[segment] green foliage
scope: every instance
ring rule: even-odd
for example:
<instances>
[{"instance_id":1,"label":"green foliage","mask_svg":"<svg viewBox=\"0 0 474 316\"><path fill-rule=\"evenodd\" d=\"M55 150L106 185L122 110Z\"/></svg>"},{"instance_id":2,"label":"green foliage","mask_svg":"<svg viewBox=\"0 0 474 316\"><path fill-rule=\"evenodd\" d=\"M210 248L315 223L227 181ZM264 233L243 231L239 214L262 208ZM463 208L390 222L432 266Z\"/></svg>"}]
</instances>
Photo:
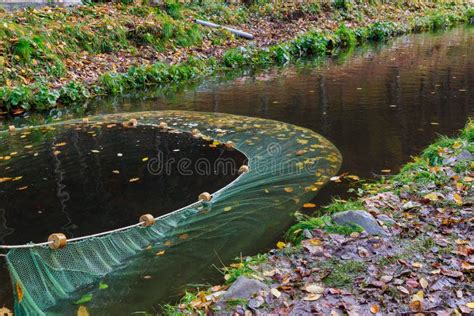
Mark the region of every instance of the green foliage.
<instances>
[{"instance_id":1,"label":"green foliage","mask_svg":"<svg viewBox=\"0 0 474 316\"><path fill-rule=\"evenodd\" d=\"M245 49L229 49L224 53L223 57L223 61L224 65L229 66L227 67L237 68L241 66L245 63L246 58L244 56L243 52L245 52Z\"/></svg>"},{"instance_id":2,"label":"green foliage","mask_svg":"<svg viewBox=\"0 0 474 316\"><path fill-rule=\"evenodd\" d=\"M240 261L238 264L234 264L230 267L224 267L222 271L226 276L226 284L229 284L235 281L239 276L244 275L249 275L254 273L251 267L265 262L268 258L267 254L259 254L249 257L243 258L236 258Z\"/></svg>"},{"instance_id":3,"label":"green foliage","mask_svg":"<svg viewBox=\"0 0 474 316\"><path fill-rule=\"evenodd\" d=\"M79 82L75 81L71 81L68 83L60 89L60 95L59 100L64 104L70 104L89 97L89 93L85 86Z\"/></svg>"},{"instance_id":4,"label":"green foliage","mask_svg":"<svg viewBox=\"0 0 474 316\"><path fill-rule=\"evenodd\" d=\"M330 216L325 215L320 217L308 217L300 221L296 224L291 227L286 234L286 239L298 245L304 238L303 231L307 230L311 231L315 229L321 229L327 232L332 233L344 235L349 235L354 232L362 232L363 228L358 225L339 225L333 222Z\"/></svg>"},{"instance_id":5,"label":"green foliage","mask_svg":"<svg viewBox=\"0 0 474 316\"><path fill-rule=\"evenodd\" d=\"M327 270L329 274L323 281L328 287L339 288L350 288L353 283L354 278L365 271L367 267L363 261L353 260L341 261L334 259L329 259L331 260L323 261L322 268Z\"/></svg>"},{"instance_id":6,"label":"green foliage","mask_svg":"<svg viewBox=\"0 0 474 316\"><path fill-rule=\"evenodd\" d=\"M333 0L332 3L333 7L334 7L339 10L344 10L348 11L348 10L352 9L353 5L352 1L350 0Z\"/></svg>"},{"instance_id":7,"label":"green foliage","mask_svg":"<svg viewBox=\"0 0 474 316\"><path fill-rule=\"evenodd\" d=\"M341 24L335 34L338 38L340 42L342 47L352 46L356 44L357 42L357 38L355 32L347 27L346 26L345 24Z\"/></svg>"},{"instance_id":8,"label":"green foliage","mask_svg":"<svg viewBox=\"0 0 474 316\"><path fill-rule=\"evenodd\" d=\"M303 35L292 42L292 55L301 57L302 56L317 56L324 55L326 52L328 44L328 39L318 32L313 31Z\"/></svg>"},{"instance_id":9,"label":"green foliage","mask_svg":"<svg viewBox=\"0 0 474 316\"><path fill-rule=\"evenodd\" d=\"M13 54L14 54L19 57L20 60L25 63L30 61L32 55L34 50L32 42L29 39L25 38L20 38L17 43L16 43L12 46L13 50Z\"/></svg>"},{"instance_id":10,"label":"green foliage","mask_svg":"<svg viewBox=\"0 0 474 316\"><path fill-rule=\"evenodd\" d=\"M59 91L50 89L44 86L40 86L34 95L33 102L35 109L40 110L46 110L52 108L57 105L56 104L57 100L59 99L60 95Z\"/></svg>"}]
</instances>

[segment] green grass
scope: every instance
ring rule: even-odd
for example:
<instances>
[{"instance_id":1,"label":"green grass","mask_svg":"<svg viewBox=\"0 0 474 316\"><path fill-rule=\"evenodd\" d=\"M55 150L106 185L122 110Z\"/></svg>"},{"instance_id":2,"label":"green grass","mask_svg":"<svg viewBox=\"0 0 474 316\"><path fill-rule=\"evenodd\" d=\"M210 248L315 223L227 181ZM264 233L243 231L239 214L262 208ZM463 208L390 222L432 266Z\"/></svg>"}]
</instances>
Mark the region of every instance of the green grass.
<instances>
[{"instance_id":1,"label":"green grass","mask_svg":"<svg viewBox=\"0 0 474 316\"><path fill-rule=\"evenodd\" d=\"M353 260L342 261L334 259L331 259L323 262L322 261L321 268L325 269L329 273L323 280L323 282L326 286L336 288L349 288L352 286L354 278L366 271L367 267L363 261Z\"/></svg>"},{"instance_id":2,"label":"green grass","mask_svg":"<svg viewBox=\"0 0 474 316\"><path fill-rule=\"evenodd\" d=\"M325 215L320 217L307 217L291 227L286 234L286 239L298 245L304 238L303 231L307 230L311 231L315 229L321 229L329 233L332 233L344 235L349 235L354 232L362 232L363 228L356 224L350 225L339 225L333 222L330 216Z\"/></svg>"}]
</instances>

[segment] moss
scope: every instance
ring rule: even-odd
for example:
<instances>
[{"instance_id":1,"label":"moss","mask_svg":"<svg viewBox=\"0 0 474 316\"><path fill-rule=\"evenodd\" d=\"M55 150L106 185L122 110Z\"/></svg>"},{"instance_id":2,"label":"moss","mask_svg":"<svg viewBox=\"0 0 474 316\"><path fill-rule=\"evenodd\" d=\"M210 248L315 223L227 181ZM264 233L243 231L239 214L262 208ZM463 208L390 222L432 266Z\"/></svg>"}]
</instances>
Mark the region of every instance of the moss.
<instances>
[{"instance_id":1,"label":"moss","mask_svg":"<svg viewBox=\"0 0 474 316\"><path fill-rule=\"evenodd\" d=\"M330 287L337 288L348 288L352 286L354 278L355 278L366 270L367 266L363 261L353 260L342 261L333 259L322 262L321 268L326 270L329 274L323 279L323 283Z\"/></svg>"}]
</instances>

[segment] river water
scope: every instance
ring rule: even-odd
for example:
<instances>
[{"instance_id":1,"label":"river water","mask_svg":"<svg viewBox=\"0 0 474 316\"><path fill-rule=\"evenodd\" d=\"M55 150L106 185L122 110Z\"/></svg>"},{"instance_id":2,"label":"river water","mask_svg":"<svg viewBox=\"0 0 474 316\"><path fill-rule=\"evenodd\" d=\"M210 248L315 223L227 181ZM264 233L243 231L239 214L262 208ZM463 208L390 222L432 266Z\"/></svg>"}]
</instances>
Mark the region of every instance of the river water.
<instances>
[{"instance_id":1,"label":"river water","mask_svg":"<svg viewBox=\"0 0 474 316\"><path fill-rule=\"evenodd\" d=\"M382 174L396 173L403 164L434 140L438 134L454 135L474 113L474 27L461 27L443 32L403 36L385 43L372 44L346 51L332 57L305 61L293 66L263 70L244 70L230 76L223 75L187 86L136 92L124 97L95 100L86 107L89 114L171 109L229 113L273 119L309 128L323 135L338 147L343 157L342 171L365 178L374 178ZM190 284L206 284L222 281L221 275L214 266L220 266L234 257L264 251L275 242L292 222L288 222L286 227L274 227L274 234L261 239L265 242L235 235L235 249L220 253L202 253L202 249L188 249L181 254L177 251L162 270L162 276L144 290L140 290L141 283L132 284L124 282L115 285L114 295L90 306L91 311L114 312L158 311L160 304L176 300ZM313 201L320 206L335 196L348 197L349 183L329 183ZM263 225L272 225L270 217Z\"/></svg>"}]
</instances>

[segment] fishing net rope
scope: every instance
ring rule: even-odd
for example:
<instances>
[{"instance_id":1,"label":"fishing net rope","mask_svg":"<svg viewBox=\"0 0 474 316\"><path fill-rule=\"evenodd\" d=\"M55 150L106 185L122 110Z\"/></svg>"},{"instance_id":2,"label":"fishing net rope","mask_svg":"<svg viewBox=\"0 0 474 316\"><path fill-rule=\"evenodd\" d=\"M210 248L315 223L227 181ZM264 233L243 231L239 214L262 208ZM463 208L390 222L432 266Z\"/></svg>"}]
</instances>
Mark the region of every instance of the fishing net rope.
<instances>
[{"instance_id":1,"label":"fishing net rope","mask_svg":"<svg viewBox=\"0 0 474 316\"><path fill-rule=\"evenodd\" d=\"M276 121L225 114L171 111L120 114L92 117L86 122L79 120L64 122L61 126L75 127L84 124L100 125L127 121L132 122L137 119L139 125L152 125L178 133L189 133L196 137L211 139L216 143L227 143L248 157L248 169L243 168L240 175L232 182L209 196L203 196L193 204L154 219L150 222L143 221L115 230L67 240L67 244L59 249L50 249L51 242L13 246L1 245L0 249L7 251L6 259L12 282L16 314L42 314L60 301L69 299L78 289L84 289L125 266L133 264L133 257L145 251L165 249L170 240L176 245L201 236L202 231L219 230L234 219L258 219L258 212L282 206L297 210L314 196L319 189L338 171L341 161L340 153L330 142L320 135L307 129ZM186 240L177 237L184 234L190 237ZM7 131L2 137L8 137ZM20 133L25 130L16 130Z\"/></svg>"}]
</instances>

